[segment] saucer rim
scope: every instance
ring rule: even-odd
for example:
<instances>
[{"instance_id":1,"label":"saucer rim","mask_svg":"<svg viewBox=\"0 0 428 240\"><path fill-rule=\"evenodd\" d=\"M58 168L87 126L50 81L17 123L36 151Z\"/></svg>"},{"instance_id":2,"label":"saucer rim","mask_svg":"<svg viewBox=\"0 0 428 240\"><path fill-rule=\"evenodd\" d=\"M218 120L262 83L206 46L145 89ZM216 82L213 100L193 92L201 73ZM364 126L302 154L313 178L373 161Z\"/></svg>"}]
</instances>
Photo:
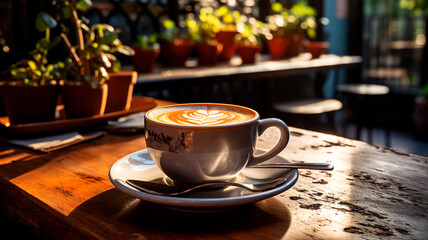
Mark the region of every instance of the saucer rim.
<instances>
[{"instance_id":1,"label":"saucer rim","mask_svg":"<svg viewBox=\"0 0 428 240\"><path fill-rule=\"evenodd\" d=\"M297 169L290 169L289 173L287 173L287 178L286 182L278 186L273 189L248 195L235 197L225 198L222 197L218 198L209 197L211 198L178 197L176 196L161 196L140 191L125 183L123 178L113 178L112 171L119 163L133 155L149 151L147 149L143 149L129 154L119 159L110 167L109 174L109 178L113 185L119 190L127 194L145 201L170 207L191 209L212 208L227 208L256 202L279 194L294 186L298 179L299 173ZM279 157L288 162L290 161L279 155L274 157ZM154 168L158 168L155 164Z\"/></svg>"}]
</instances>

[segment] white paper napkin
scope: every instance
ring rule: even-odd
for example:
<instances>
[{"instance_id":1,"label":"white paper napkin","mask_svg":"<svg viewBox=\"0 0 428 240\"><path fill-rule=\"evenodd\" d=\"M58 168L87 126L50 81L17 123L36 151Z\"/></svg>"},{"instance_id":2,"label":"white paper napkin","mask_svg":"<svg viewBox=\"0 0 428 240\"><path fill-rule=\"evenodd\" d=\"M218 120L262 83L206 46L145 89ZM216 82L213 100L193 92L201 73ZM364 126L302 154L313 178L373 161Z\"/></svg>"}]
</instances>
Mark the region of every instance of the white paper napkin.
<instances>
[{"instance_id":1,"label":"white paper napkin","mask_svg":"<svg viewBox=\"0 0 428 240\"><path fill-rule=\"evenodd\" d=\"M100 137L105 135L106 133L102 131L95 131L97 132L82 133L76 132L72 132L56 135L45 137L30 139L5 139L5 141L13 144L29 148L33 150L44 152L50 152L61 149L79 143Z\"/></svg>"},{"instance_id":2,"label":"white paper napkin","mask_svg":"<svg viewBox=\"0 0 428 240\"><path fill-rule=\"evenodd\" d=\"M144 116L146 112L140 112L138 113L137 113L122 117L114 121L108 121L108 123L104 128L105 131L116 133L132 133L139 132L143 130L144 130Z\"/></svg>"}]
</instances>

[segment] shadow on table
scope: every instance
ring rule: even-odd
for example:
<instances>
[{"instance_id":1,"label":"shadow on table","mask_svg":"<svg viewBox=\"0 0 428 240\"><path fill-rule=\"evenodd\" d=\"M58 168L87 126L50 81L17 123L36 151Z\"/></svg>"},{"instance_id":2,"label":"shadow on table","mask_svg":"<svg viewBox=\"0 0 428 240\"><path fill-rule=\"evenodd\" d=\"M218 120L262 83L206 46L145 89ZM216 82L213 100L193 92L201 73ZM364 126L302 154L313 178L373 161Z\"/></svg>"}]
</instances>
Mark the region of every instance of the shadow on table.
<instances>
[{"instance_id":1,"label":"shadow on table","mask_svg":"<svg viewBox=\"0 0 428 240\"><path fill-rule=\"evenodd\" d=\"M183 212L169 209L159 205L147 202L141 200L125 194L115 189L111 189L92 198L82 204L70 213L68 217L73 221L79 221L82 225L96 232L107 237L115 237L110 234L120 234L116 237L128 237L151 236L175 238L188 238L196 236L222 236L226 238L257 239L267 238L272 239L278 239L285 235L291 223L291 215L287 207L277 199L273 198L266 199L251 205L248 205L228 211L211 213L195 213ZM101 226L108 226L109 229L100 229Z\"/></svg>"}]
</instances>

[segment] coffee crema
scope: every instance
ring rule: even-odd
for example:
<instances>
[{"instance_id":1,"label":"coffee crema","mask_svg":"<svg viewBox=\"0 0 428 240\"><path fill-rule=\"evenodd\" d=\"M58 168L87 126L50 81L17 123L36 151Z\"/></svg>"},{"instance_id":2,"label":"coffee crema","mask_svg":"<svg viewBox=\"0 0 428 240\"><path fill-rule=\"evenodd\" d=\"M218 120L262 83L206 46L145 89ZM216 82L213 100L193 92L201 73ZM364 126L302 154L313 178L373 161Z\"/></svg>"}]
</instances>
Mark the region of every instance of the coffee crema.
<instances>
[{"instance_id":1,"label":"coffee crema","mask_svg":"<svg viewBox=\"0 0 428 240\"><path fill-rule=\"evenodd\" d=\"M233 107L218 105L181 105L162 109L152 112L149 117L152 119L163 123L180 125L199 126L213 126L218 125L240 123L253 119L257 114L252 111L238 107Z\"/></svg>"}]
</instances>

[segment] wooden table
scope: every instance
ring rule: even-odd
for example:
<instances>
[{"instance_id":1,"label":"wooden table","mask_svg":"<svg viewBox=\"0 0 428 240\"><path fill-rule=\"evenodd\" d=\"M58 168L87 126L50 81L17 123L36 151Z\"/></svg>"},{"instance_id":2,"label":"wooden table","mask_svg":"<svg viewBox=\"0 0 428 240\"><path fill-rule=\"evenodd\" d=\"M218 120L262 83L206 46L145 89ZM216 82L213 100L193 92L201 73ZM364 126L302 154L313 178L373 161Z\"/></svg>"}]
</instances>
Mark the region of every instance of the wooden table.
<instances>
[{"instance_id":1,"label":"wooden table","mask_svg":"<svg viewBox=\"0 0 428 240\"><path fill-rule=\"evenodd\" d=\"M144 134L130 135L110 135L48 154L40 154L10 145L0 144L0 212L9 222L20 226L19 233L30 233L41 238L74 239L262 239L385 239L426 239L428 226L428 157L370 145L362 142L291 127L292 136L288 147L280 155L294 162L328 162L334 164L335 169L331 172L300 170L299 180L292 188L276 196L231 211L207 214L179 212L137 199L114 188L108 177L109 168L121 157L145 148ZM275 130L268 130L259 142L259 148L270 147L279 135ZM3 236L7 229L2 229Z\"/></svg>"}]
</instances>

